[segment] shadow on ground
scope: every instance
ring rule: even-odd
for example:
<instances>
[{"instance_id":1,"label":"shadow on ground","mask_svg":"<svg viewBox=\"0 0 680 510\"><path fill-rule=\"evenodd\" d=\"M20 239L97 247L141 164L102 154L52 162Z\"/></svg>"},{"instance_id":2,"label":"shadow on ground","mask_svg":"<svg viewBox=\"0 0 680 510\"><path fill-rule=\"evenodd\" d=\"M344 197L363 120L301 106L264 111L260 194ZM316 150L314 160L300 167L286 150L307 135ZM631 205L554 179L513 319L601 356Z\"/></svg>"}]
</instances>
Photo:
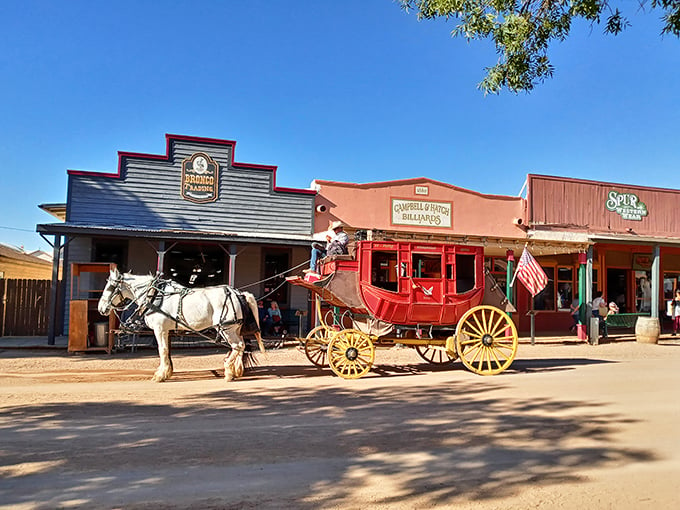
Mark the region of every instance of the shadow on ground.
<instances>
[{"instance_id":1,"label":"shadow on ground","mask_svg":"<svg viewBox=\"0 0 680 510\"><path fill-rule=\"evenodd\" d=\"M4 445L0 452L0 501L9 507L25 505L33 508L123 506L130 508L143 503L144 508L344 507L379 484L391 489L370 504L388 506L415 498L429 506L449 504L459 498L476 501L515 494L534 483L555 484L580 481L581 470L654 459L649 451L618 446L613 437L619 427L633 420L605 410L605 403L588 403L557 398L510 398L503 382L479 377L448 382L432 388L416 377L412 385L386 385L375 373L372 381L346 381L344 386L303 387L292 385L254 387L236 386L198 396L179 398L171 405L141 405L114 398L109 402L17 406L0 410L0 432ZM523 361L512 368L519 371L565 369L599 361L574 359ZM422 369L418 365L388 370L396 372ZM276 499L266 499L275 486Z\"/></svg>"}]
</instances>

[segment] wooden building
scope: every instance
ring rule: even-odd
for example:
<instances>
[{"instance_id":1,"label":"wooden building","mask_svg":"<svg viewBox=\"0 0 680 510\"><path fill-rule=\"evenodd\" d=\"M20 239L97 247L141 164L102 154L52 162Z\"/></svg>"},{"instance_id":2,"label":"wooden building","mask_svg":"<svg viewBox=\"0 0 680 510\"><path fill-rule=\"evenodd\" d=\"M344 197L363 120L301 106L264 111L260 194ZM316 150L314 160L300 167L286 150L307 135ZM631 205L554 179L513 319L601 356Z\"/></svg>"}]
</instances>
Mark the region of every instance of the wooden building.
<instances>
[{"instance_id":1,"label":"wooden building","mask_svg":"<svg viewBox=\"0 0 680 510\"><path fill-rule=\"evenodd\" d=\"M533 314L537 333L567 334L572 321L569 307L578 293L584 322L590 315L589 304L595 292L602 291L608 300L618 301L622 312L662 316L666 300L680 284L680 218L676 212L680 191L529 174L526 197L487 195L423 177L365 184L315 180L311 189L289 189L276 186L276 166L234 162L235 141L166 134L166 152L160 155L119 152L116 173L68 171L68 203L43 206L63 222L37 226L40 234L54 236L55 261L62 250L65 263L64 296L71 296L72 263L116 263L121 269L143 274L158 271L188 286L228 283L277 301L292 321L295 310L310 310L307 290L282 284L287 271L304 268L314 232L325 231L331 222L341 220L351 235L366 235L373 239L412 239L483 247L486 265L518 309L512 316L522 333L528 332ZM535 256L549 277L548 287L533 299L520 284L508 287L516 262L526 248ZM81 275L83 288L103 288L105 274ZM68 306L63 307L64 324L68 326Z\"/></svg>"},{"instance_id":2,"label":"wooden building","mask_svg":"<svg viewBox=\"0 0 680 510\"><path fill-rule=\"evenodd\" d=\"M542 244L535 254L550 279L548 288L533 300L523 289L517 296L519 310L535 309L537 330L565 331L570 322L569 305L580 286L584 295L581 299L587 306L596 292L602 292L606 300L616 302L621 313L640 313L664 319L667 301L671 299L675 289L680 287L680 217L678 209L680 190L676 190L529 174L527 184L529 238L532 244L539 240ZM588 247L583 254L559 255L560 247L581 243ZM528 319L520 313L520 327L526 329ZM585 282L579 282L579 269L582 265Z\"/></svg>"},{"instance_id":3,"label":"wooden building","mask_svg":"<svg viewBox=\"0 0 680 510\"><path fill-rule=\"evenodd\" d=\"M607 300L619 302L621 313L636 313L662 317L666 301L680 285L680 217L674 211L680 201L680 191L535 175L528 175L527 198L483 194L424 178L363 184L317 180L314 184L318 191L315 224L322 225L338 220L343 221L349 231L367 230L369 236L387 239L407 239L484 246L486 266L506 291L518 310L513 316L521 332L529 333L533 314L537 333L568 334L572 323L571 304L578 295L583 312L580 335L584 338L594 292L602 291ZM549 281L545 289L534 298L519 282L511 288L507 285L514 271L514 263L527 247L547 274Z\"/></svg>"},{"instance_id":4,"label":"wooden building","mask_svg":"<svg viewBox=\"0 0 680 510\"><path fill-rule=\"evenodd\" d=\"M286 271L309 260L309 244L313 230L315 190L282 188L276 185L276 166L234 162L235 141L166 134L166 150L163 155L118 152L118 167L116 173L105 173L69 170L64 222L38 225L36 230L45 236L54 236L54 253L64 252L66 301L71 294L71 264L84 262L115 263L120 269L141 274L159 271L181 283L192 286L228 283L271 300L276 300L291 320L296 310L309 307L307 292L284 285ZM103 288L106 274L80 275L89 281L81 282L85 289ZM64 327L68 329L68 304L64 307Z\"/></svg>"},{"instance_id":5,"label":"wooden building","mask_svg":"<svg viewBox=\"0 0 680 510\"><path fill-rule=\"evenodd\" d=\"M9 279L37 279L42 280L51 278L52 268L52 263L38 256L28 254L21 250L2 244L0 244L0 278Z\"/></svg>"}]
</instances>

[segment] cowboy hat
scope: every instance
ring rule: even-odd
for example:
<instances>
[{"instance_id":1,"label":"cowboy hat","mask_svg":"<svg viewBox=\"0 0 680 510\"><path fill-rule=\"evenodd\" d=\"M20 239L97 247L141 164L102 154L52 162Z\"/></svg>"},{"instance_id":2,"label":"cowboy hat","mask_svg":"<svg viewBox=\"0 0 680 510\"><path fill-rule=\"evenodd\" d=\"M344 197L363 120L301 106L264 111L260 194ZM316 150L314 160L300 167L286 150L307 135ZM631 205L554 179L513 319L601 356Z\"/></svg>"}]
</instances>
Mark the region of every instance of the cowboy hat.
<instances>
[{"instance_id":1,"label":"cowboy hat","mask_svg":"<svg viewBox=\"0 0 680 510\"><path fill-rule=\"evenodd\" d=\"M339 228L343 228L344 226L344 224L340 221L335 221L331 223L329 230L335 230Z\"/></svg>"}]
</instances>

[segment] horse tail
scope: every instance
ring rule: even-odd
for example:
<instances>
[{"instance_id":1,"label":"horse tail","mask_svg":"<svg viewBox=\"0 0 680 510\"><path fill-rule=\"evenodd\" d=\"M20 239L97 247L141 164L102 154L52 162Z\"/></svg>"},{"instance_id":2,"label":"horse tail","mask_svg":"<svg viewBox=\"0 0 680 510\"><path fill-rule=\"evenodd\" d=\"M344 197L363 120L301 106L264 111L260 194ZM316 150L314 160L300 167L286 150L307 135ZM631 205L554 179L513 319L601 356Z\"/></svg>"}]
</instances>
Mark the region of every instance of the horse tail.
<instances>
[{"instance_id":1,"label":"horse tail","mask_svg":"<svg viewBox=\"0 0 680 510\"><path fill-rule=\"evenodd\" d=\"M253 315L255 322L257 323L258 329L254 334L255 337L258 343L259 348L262 353L264 353L265 349L262 337L260 332L259 315L256 298L249 292L243 292L243 296L244 295Z\"/></svg>"}]
</instances>

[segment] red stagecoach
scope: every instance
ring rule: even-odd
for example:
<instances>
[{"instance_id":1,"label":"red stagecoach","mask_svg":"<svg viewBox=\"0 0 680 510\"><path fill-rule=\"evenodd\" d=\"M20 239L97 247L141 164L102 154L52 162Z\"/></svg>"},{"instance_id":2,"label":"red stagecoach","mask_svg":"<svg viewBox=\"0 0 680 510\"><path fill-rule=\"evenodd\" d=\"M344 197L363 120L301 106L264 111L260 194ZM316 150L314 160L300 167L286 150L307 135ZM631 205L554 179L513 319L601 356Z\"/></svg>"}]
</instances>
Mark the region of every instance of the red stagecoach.
<instances>
[{"instance_id":1,"label":"red stagecoach","mask_svg":"<svg viewBox=\"0 0 680 510\"><path fill-rule=\"evenodd\" d=\"M499 374L511 364L516 354L518 341L516 327L506 312L515 311L484 266L483 247L413 241L385 241L363 240L350 247L350 255L333 255L323 259L320 279L289 277L288 282L310 289L317 297L317 316L322 324L310 331L305 340L305 351L311 362L319 366L329 365L333 372L344 378L358 378L367 373L373 364L376 346L392 346L398 344L414 347L422 358L431 363L450 363L459 357L464 365L473 372L484 375ZM321 301L331 308L322 314Z\"/></svg>"}]
</instances>

